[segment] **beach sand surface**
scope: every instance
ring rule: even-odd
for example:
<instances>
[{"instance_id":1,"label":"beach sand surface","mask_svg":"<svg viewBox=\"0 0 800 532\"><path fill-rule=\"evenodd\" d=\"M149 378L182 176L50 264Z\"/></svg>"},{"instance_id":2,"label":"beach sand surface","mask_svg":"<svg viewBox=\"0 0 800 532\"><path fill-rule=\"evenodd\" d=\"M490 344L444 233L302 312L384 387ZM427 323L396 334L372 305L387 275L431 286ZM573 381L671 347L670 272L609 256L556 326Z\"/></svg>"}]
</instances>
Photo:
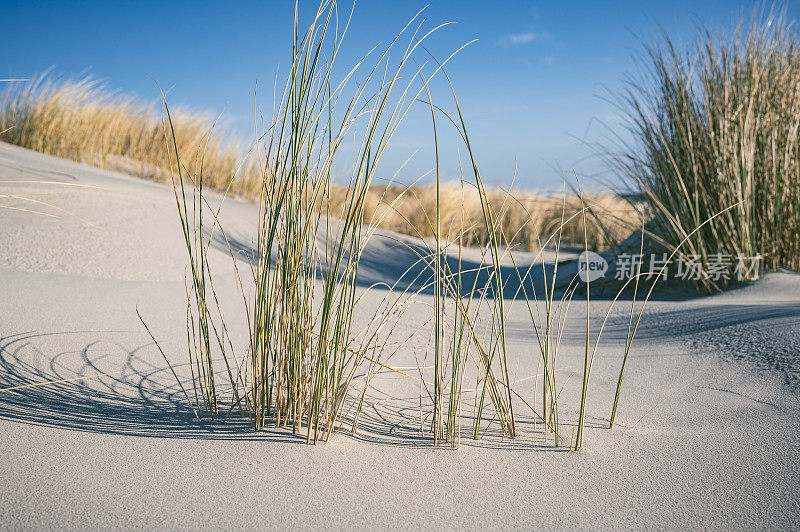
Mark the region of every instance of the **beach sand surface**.
<instances>
[{"instance_id":1,"label":"beach sand surface","mask_svg":"<svg viewBox=\"0 0 800 532\"><path fill-rule=\"evenodd\" d=\"M61 529L267 527L420 529L425 528L663 529L710 528L796 529L800 520L800 410L797 367L800 356L800 274L770 272L761 281L715 296L699 298L657 298L648 305L628 363L616 426L607 428L627 327L628 302L614 308L592 368L584 445L578 453L556 448L523 400L514 402L519 436L505 440L490 422L483 439L469 439L475 383L466 378L460 448L433 447L429 431L431 403L417 380L386 369L379 371L368 387L356 434L347 425L327 442L307 446L304 435L272 427L254 434L237 415L224 424L196 421L170 370L136 316L137 307L180 375L186 376L185 250L171 187L51 157L0 143L0 193L35 199L64 209L7 197L1 204L49 215L0 208L0 525L4 529L57 528ZM508 332L511 379L526 402L539 409L538 351L526 305L509 301ZM584 352L585 303L575 299L558 358L564 438L576 419ZM418 377L417 365L430 367L430 295L420 294L400 318L395 334L410 339L384 362ZM225 238L215 233L208 259L232 338L245 345L245 316ZM413 238L380 233L367 245L360 290L377 281L392 283L409 259L409 248L422 245ZM238 251L248 251L256 225L257 205L228 199L221 214L228 242ZM388 292L378 288L367 291L354 319L365 324ZM609 300L590 302L593 335Z\"/></svg>"}]
</instances>

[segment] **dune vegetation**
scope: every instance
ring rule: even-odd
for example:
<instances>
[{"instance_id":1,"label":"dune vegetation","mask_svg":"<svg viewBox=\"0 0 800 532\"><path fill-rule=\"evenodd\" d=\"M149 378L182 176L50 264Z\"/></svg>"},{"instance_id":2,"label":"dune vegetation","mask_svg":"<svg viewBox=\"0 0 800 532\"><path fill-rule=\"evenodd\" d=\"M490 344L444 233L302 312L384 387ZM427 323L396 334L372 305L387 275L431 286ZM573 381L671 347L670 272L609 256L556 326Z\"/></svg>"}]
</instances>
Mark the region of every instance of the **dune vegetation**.
<instances>
[{"instance_id":1,"label":"dune vegetation","mask_svg":"<svg viewBox=\"0 0 800 532\"><path fill-rule=\"evenodd\" d=\"M166 183L170 182L170 163L165 151L165 141L171 144L173 133L184 165L194 164L194 155L202 148L205 186L256 201L260 193L261 176L254 156L244 157L248 151L208 114L186 109L172 110L173 128L165 132L158 102L147 102L135 97L118 93L96 79L86 78L75 80L41 76L31 81L9 83L0 100L0 129L3 141L44 153ZM365 223L378 220L378 227L423 238L433 236L431 185L407 186L378 175L365 192L363 219ZM503 235L513 235L512 243L532 251L537 249L536 235L550 231L559 224L562 204L561 198L520 190L509 191L490 187L487 194L495 209L505 211ZM448 193L443 194L442 224L454 234L465 232L465 243L486 242L488 232L482 218L477 191L473 188L463 189L457 182L445 184ZM607 248L625 238L638 223L636 207L612 193L591 194L602 224L594 224L588 233L590 249ZM342 180L334 180L325 201L335 211L341 208L347 189ZM565 240L583 245L582 229L573 223L565 227ZM571 215L579 210L580 200L572 193L568 198L567 209Z\"/></svg>"},{"instance_id":2,"label":"dune vegetation","mask_svg":"<svg viewBox=\"0 0 800 532\"><path fill-rule=\"evenodd\" d=\"M736 280L709 278L708 271L714 257L763 257L764 267L800 270L800 45L796 31L780 12L771 11L765 15L758 11L729 33L700 28L691 43L677 43L665 34L647 48L642 60L642 76L630 80L617 103L628 120L632 141L607 157L633 193L642 195L653 215L653 234L673 250L700 222L732 205L737 206L687 239L682 253L694 256L703 265L703 275L698 282L708 289L723 288Z\"/></svg>"},{"instance_id":3,"label":"dune vegetation","mask_svg":"<svg viewBox=\"0 0 800 532\"><path fill-rule=\"evenodd\" d=\"M502 240L528 251L538 251L540 235L550 234L562 224L562 210L568 218L582 210L580 196L568 190L565 201L563 195L543 195L532 192L487 187L485 199L499 215ZM431 237L435 234L432 215L436 210L436 185L418 185L411 187L372 187L367 195L365 210L367 219L380 219L379 227L414 236ZM584 247L584 237L588 237L588 248L594 250L607 249L623 240L638 226L642 205L612 193L584 193L583 200L593 206L590 216L593 222L584 236L582 225L573 219L562 228L563 241L577 247ZM465 245L488 243L488 230L482 219L481 198L479 191L473 186L462 187L459 183L441 183L440 188L439 217L444 231L442 237L448 241L459 234Z\"/></svg>"},{"instance_id":4,"label":"dune vegetation","mask_svg":"<svg viewBox=\"0 0 800 532\"><path fill-rule=\"evenodd\" d=\"M26 82L10 83L4 92L0 112L0 129L3 141L44 153L164 182L169 180L169 162L164 153L165 134L158 106L127 95L118 94L99 81L88 77L76 80L60 79L45 75ZM213 186L225 187L241 164L242 154L236 147L208 135L213 119L201 113L177 110L174 121L177 144L187 161L202 143L207 154L205 164ZM237 192L246 193L250 180L246 178L237 181ZM246 175L250 168L240 170Z\"/></svg>"}]
</instances>

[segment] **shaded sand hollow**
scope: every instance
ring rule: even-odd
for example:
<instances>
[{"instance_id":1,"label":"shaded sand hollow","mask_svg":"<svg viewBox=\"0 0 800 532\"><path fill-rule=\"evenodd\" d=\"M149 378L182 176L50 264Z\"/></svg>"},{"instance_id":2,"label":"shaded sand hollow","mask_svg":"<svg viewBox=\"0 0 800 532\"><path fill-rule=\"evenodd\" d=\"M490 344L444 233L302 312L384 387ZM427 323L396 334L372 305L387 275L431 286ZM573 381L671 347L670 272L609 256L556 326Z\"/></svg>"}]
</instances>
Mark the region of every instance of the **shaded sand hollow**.
<instances>
[{"instance_id":1,"label":"shaded sand hollow","mask_svg":"<svg viewBox=\"0 0 800 532\"><path fill-rule=\"evenodd\" d=\"M660 298L650 304L629 363L617 427L607 430L615 378L621 359L625 308L614 312L593 368L584 447L579 453L556 450L523 402L515 402L520 436L504 441L490 425L483 440L470 441L465 417L460 449L432 448L428 433L420 434L420 415L426 423L431 406L416 381L387 370L379 373L368 390L358 433L343 430L326 443L310 447L289 431L270 428L258 434L248 433L244 423L196 424L167 367L136 318L136 305L177 366L185 360L184 251L170 187L57 159L0 143L0 194L20 195L55 204L81 218L83 222L43 205L5 198L4 205L46 212L57 218L0 208L0 511L1 528L202 528L222 526L420 528L426 527L603 528L797 528L800 517L800 404L796 375L800 346L800 275L774 272L758 283L707 299ZM525 401L533 401L537 354L527 311L518 302L512 306L508 324L512 377ZM575 420L583 350L580 324L586 308L576 302L559 358L565 438ZM400 321L397 332L413 338L387 362L401 368L430 365L424 293ZM243 339L241 303L225 246L216 241L209 255L234 338ZM390 281L408 258L390 237L377 236L365 253L362 282ZM222 220L233 244L246 251L254 228L255 205L228 201ZM355 319L365 321L386 292L370 290ZM29 385L102 373L109 375L38 386ZM592 316L607 308L608 301L592 302ZM469 416L473 397L465 391L464 415Z\"/></svg>"}]
</instances>

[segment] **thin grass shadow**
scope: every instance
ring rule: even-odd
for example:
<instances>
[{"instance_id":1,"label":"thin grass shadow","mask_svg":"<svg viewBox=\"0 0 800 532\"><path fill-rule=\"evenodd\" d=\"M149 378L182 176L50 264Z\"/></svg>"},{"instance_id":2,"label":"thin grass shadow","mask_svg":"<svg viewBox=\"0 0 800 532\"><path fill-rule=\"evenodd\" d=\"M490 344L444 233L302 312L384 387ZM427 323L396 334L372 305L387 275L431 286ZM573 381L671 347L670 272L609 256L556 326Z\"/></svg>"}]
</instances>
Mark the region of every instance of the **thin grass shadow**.
<instances>
[{"instance_id":1,"label":"thin grass shadow","mask_svg":"<svg viewBox=\"0 0 800 532\"><path fill-rule=\"evenodd\" d=\"M384 446L429 449L433 447L433 439L431 431L431 405L423 405L421 412L418 396L395 397L372 391L366 395L365 405L358 418L357 432L350 432L351 425L345 424L345 428L349 432L351 437L361 442ZM474 418L466 411L460 418L460 425L456 432L460 435L458 442L459 447L525 452L538 451L563 452L570 450L567 446L553 447L551 435L547 443L544 440L543 423L534 423L534 418L523 414L516 416L517 434L514 438L505 437L496 421L490 421L490 415L482 426L479 438L474 440L472 431ZM453 449L449 442L441 442L436 449L447 450ZM586 424L587 427L607 429L608 424ZM568 430L565 425L561 431Z\"/></svg>"},{"instance_id":2,"label":"thin grass shadow","mask_svg":"<svg viewBox=\"0 0 800 532\"><path fill-rule=\"evenodd\" d=\"M99 349L109 342L97 341L86 343L81 349L64 351L51 356L36 348L37 339L63 333L39 333L31 331L0 337L0 419L38 426L102 434L160 438L215 440L264 441L305 445L305 433L292 434L291 430L272 426L253 433L249 420L233 413L226 421L198 420L166 364L156 365L147 359L144 352L153 347L149 343L126 351L125 363L120 370L111 372L103 365L107 350ZM351 433L353 413L346 417L341 430L335 437L346 437L365 443L394 447L431 448L430 420L425 418L429 413L424 411L421 431L419 397L394 398L371 389L358 419L358 431ZM533 419L522 416L517 420L521 435L513 439L504 438L497 424L489 423L477 441L469 436L471 420L464 416L460 444L467 447L504 449L509 451L562 450L543 443L540 425L533 424ZM449 443L438 447L449 450Z\"/></svg>"},{"instance_id":3,"label":"thin grass shadow","mask_svg":"<svg viewBox=\"0 0 800 532\"><path fill-rule=\"evenodd\" d=\"M0 340L0 419L41 426L96 433L148 437L189 439L238 440L259 440L289 443L304 443L305 439L281 429L272 429L255 433L249 430L249 420L233 415L224 423L207 420L198 421L166 364L157 367L140 354L149 344L128 351L122 370L95 377L108 371L103 368L103 356L95 353L100 342L90 342L78 351L64 351L52 356L39 352L35 344L36 339L49 334L29 332L5 336Z\"/></svg>"}]
</instances>

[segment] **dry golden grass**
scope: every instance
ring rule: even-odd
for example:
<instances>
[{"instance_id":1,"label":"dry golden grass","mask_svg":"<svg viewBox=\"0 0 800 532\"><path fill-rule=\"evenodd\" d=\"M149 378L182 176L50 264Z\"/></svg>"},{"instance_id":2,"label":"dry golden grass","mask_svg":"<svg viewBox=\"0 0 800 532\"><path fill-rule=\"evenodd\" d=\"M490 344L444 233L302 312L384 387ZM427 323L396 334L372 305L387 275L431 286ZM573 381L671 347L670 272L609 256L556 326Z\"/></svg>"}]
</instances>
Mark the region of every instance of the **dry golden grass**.
<instances>
[{"instance_id":1,"label":"dry golden grass","mask_svg":"<svg viewBox=\"0 0 800 532\"><path fill-rule=\"evenodd\" d=\"M40 77L32 82L10 85L0 102L0 129L3 141L48 154L163 182L170 181L170 161L167 147L171 145L171 138L165 130L158 102L148 103L134 97L113 92L103 84L90 78L61 81ZM197 154L201 152L205 185L222 190L229 186L232 193L248 199L258 199L261 177L256 163L241 164L244 152L237 143L219 140L230 137L223 131L213 131L213 117L195 111L173 110L172 118L180 159L185 167L199 164ZM487 190L493 208L502 213L502 234L507 241L529 250L538 249L537 236L550 233L561 224L563 206L567 219L581 208L579 197L569 194L565 205L562 197L550 197L531 192L515 191L512 198L502 189ZM385 217L378 226L397 232L425 237L434 235L432 223L436 203L432 185L407 187L393 183L389 186L371 185L365 203L364 217L367 222ZM452 238L464 232L464 244L486 244L488 237L477 189L450 183L443 192L441 222ZM595 249L607 247L626 237L639 223L639 216L628 202L611 193L585 196L585 202L596 206L592 211L596 218L588 233L589 247ZM577 218L564 229L564 241L583 246L583 229ZM332 213L340 211L343 204L345 187L332 185L331 196ZM188 175L196 173L187 168Z\"/></svg>"},{"instance_id":2,"label":"dry golden grass","mask_svg":"<svg viewBox=\"0 0 800 532\"><path fill-rule=\"evenodd\" d=\"M97 81L87 77L80 80L54 81L41 77L29 83L12 85L4 94L0 111L0 131L7 130L2 137L4 141L44 153L164 182L169 180L170 170L165 141L165 131L157 102L150 104L133 97L114 93ZM240 165L242 151L219 141L220 135L209 135L213 121L202 113L178 110L172 115L178 147L184 164L195 164L196 153L205 153L203 164L210 186L225 188ZM250 167L245 167L243 178L234 181L233 190L244 195L253 195L257 191L247 188L256 182Z\"/></svg>"},{"instance_id":3,"label":"dry golden grass","mask_svg":"<svg viewBox=\"0 0 800 532\"><path fill-rule=\"evenodd\" d=\"M581 210L581 201L577 195L568 194L565 202L563 196L548 196L533 192L517 191L509 192L496 188L487 190L487 198L493 211L498 213L504 243L519 245L529 251L533 251L567 219ZM435 185L416 186L409 188L397 185L386 187L373 187L368 195L365 207L365 220L384 218L378 226L397 232L423 237L434 237L436 202ZM464 245L487 244L489 236L482 214L480 195L474 186L453 183L442 185L440 209L442 236L451 241L462 233ZM588 244L590 249L602 249L617 243L629 235L639 222L640 216L630 202L613 194L584 194L584 202L592 207L589 215L598 218L588 228ZM563 227L563 243L584 247L583 218L575 217Z\"/></svg>"}]
</instances>

